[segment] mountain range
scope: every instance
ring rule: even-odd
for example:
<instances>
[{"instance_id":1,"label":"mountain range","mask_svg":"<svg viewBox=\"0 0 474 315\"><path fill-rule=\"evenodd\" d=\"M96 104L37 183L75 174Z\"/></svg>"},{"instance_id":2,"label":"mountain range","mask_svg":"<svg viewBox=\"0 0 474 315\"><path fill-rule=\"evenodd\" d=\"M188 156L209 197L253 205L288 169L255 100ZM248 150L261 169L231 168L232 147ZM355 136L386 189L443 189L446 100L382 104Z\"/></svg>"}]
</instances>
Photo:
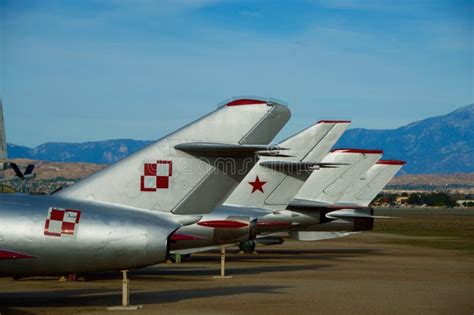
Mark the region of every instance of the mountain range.
<instances>
[{"instance_id":1,"label":"mountain range","mask_svg":"<svg viewBox=\"0 0 474 315\"><path fill-rule=\"evenodd\" d=\"M366 149L384 149L384 159L401 159L408 162L401 173L416 174L429 174L470 173L474 172L474 103L460 108L446 115L433 117L411 123L396 129L376 130L357 128L346 131L336 146ZM11 144L8 144L8 152L9 158L23 158L59 162L82 162L108 164L115 162L153 142L128 139L118 139L80 143L46 143L33 148Z\"/></svg>"},{"instance_id":2,"label":"mountain range","mask_svg":"<svg viewBox=\"0 0 474 315\"><path fill-rule=\"evenodd\" d=\"M474 172L474 103L460 108L446 115L433 117L418 121L396 129L386 130L354 129L348 130L341 138L336 147L353 147L367 149L379 148L384 150L384 158L407 160L403 172L412 174L457 173L467 173Z\"/></svg>"}]
</instances>

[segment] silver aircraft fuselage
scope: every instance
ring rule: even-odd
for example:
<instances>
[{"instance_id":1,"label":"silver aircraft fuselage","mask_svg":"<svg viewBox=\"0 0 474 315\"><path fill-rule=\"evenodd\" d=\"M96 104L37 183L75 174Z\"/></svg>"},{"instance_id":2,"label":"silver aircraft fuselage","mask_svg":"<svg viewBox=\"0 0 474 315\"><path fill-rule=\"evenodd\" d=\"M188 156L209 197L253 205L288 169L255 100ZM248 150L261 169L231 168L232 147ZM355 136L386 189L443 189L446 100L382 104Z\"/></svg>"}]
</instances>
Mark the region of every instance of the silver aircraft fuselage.
<instances>
[{"instance_id":1,"label":"silver aircraft fuselage","mask_svg":"<svg viewBox=\"0 0 474 315\"><path fill-rule=\"evenodd\" d=\"M179 228L174 234L180 236L176 238L171 236L170 251L178 251L188 249L209 247L226 244L233 244L249 240L254 239L257 235L261 237L275 233L288 233L293 231L342 232L348 232L368 230L372 229L371 219L366 219L361 222L354 220L337 220L326 217L326 214L336 209L320 208L293 210L284 210L274 211L270 209L229 206L220 206L212 212L208 214L204 214L199 222ZM216 228L204 223L222 221L229 221L238 216L246 216L248 221L253 222L250 226L250 231L244 227L237 227ZM364 211L370 211L370 208ZM225 238L220 236L225 235Z\"/></svg>"},{"instance_id":2,"label":"silver aircraft fuselage","mask_svg":"<svg viewBox=\"0 0 474 315\"><path fill-rule=\"evenodd\" d=\"M172 214L86 201L77 201L53 196L38 196L22 194L0 194L0 276L50 275L136 268L163 262L168 254L168 236L181 225L169 219Z\"/></svg>"}]
</instances>

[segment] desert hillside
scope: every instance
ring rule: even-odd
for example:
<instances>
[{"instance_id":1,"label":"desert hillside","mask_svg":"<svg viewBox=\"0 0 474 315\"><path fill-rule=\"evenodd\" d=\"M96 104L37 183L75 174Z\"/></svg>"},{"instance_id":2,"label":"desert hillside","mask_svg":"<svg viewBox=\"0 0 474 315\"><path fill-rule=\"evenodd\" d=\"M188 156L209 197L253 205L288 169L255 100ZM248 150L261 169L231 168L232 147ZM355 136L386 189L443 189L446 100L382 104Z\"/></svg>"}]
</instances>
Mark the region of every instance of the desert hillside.
<instances>
[{"instance_id":1,"label":"desert hillside","mask_svg":"<svg viewBox=\"0 0 474 315\"><path fill-rule=\"evenodd\" d=\"M36 164L35 168L36 178L29 183L33 189L33 191L50 192L62 186L67 186L100 170L107 166L103 164L83 163L73 163L55 162L39 161L27 159L16 159L12 161L16 163L23 169L29 164ZM474 193L474 173L459 173L457 174L408 174L395 177L386 188L392 190L445 190L456 191L464 193ZM10 176L14 174L12 170L8 170L5 175Z\"/></svg>"}]
</instances>

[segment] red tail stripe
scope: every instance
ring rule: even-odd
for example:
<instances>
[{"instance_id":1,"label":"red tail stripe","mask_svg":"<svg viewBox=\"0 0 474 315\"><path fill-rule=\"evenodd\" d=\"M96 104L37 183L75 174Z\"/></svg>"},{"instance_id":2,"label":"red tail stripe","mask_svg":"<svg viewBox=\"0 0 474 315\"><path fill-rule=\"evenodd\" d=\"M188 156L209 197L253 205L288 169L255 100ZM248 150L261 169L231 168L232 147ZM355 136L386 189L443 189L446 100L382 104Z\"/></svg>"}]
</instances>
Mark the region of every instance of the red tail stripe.
<instances>
[{"instance_id":1,"label":"red tail stripe","mask_svg":"<svg viewBox=\"0 0 474 315\"><path fill-rule=\"evenodd\" d=\"M240 99L229 102L225 105L229 106L233 106L248 105L256 105L265 104L268 102L264 101L251 99Z\"/></svg>"},{"instance_id":2,"label":"red tail stripe","mask_svg":"<svg viewBox=\"0 0 474 315\"><path fill-rule=\"evenodd\" d=\"M319 123L317 124L322 123L351 123L351 121L349 120L321 120L317 122Z\"/></svg>"},{"instance_id":3,"label":"red tail stripe","mask_svg":"<svg viewBox=\"0 0 474 315\"><path fill-rule=\"evenodd\" d=\"M397 160L380 160L375 164L392 165L403 165L407 163L405 161Z\"/></svg>"},{"instance_id":4,"label":"red tail stripe","mask_svg":"<svg viewBox=\"0 0 474 315\"><path fill-rule=\"evenodd\" d=\"M332 153L336 152L345 153L354 153L373 154L383 154L383 150L374 150L356 149L345 148L343 149L336 149L331 151Z\"/></svg>"}]
</instances>

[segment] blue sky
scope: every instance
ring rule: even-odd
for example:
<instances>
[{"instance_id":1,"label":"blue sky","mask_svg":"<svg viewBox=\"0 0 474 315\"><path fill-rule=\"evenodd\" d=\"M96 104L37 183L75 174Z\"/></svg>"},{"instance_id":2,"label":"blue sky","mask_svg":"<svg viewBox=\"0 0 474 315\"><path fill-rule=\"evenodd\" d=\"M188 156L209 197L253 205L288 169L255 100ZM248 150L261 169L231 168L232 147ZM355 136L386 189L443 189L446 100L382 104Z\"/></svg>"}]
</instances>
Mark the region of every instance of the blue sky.
<instances>
[{"instance_id":1,"label":"blue sky","mask_svg":"<svg viewBox=\"0 0 474 315\"><path fill-rule=\"evenodd\" d=\"M8 142L31 146L50 141L73 142L119 138L155 139L214 109L217 103L236 95L255 95L270 96L288 101L293 113L293 118L278 137L284 137L321 119L352 119L352 127L377 128L392 128L430 116L442 114L473 102L473 1L425 1L312 0L300 1L176 0L18 1L0 0L1 90L6 120Z\"/></svg>"}]
</instances>

